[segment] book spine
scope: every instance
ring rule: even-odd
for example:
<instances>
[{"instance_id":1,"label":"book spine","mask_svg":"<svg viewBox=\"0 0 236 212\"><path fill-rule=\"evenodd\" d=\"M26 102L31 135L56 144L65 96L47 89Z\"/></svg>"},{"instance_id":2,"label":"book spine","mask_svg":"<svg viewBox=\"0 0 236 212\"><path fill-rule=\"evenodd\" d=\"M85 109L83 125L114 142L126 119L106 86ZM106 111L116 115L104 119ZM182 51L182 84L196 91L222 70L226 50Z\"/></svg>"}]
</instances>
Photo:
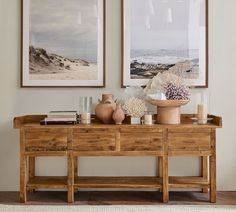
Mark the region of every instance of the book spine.
<instances>
[{"instance_id":1,"label":"book spine","mask_svg":"<svg viewBox=\"0 0 236 212\"><path fill-rule=\"evenodd\" d=\"M76 119L77 117L77 115L57 115L51 114L53 115L50 114L46 116L48 117L46 118L72 118Z\"/></svg>"},{"instance_id":2,"label":"book spine","mask_svg":"<svg viewBox=\"0 0 236 212\"><path fill-rule=\"evenodd\" d=\"M48 114L48 116L54 115L55 117L55 115L60 116L65 116L72 115L76 116L77 114L77 112L75 111L50 111Z\"/></svg>"},{"instance_id":3,"label":"book spine","mask_svg":"<svg viewBox=\"0 0 236 212\"><path fill-rule=\"evenodd\" d=\"M78 123L75 121L48 121L42 120L41 122L40 120L40 125L75 125Z\"/></svg>"},{"instance_id":4,"label":"book spine","mask_svg":"<svg viewBox=\"0 0 236 212\"><path fill-rule=\"evenodd\" d=\"M46 122L51 121L56 121L54 122L59 121L66 121L64 122L71 121L76 121L76 118L45 118L45 121L48 121Z\"/></svg>"}]
</instances>

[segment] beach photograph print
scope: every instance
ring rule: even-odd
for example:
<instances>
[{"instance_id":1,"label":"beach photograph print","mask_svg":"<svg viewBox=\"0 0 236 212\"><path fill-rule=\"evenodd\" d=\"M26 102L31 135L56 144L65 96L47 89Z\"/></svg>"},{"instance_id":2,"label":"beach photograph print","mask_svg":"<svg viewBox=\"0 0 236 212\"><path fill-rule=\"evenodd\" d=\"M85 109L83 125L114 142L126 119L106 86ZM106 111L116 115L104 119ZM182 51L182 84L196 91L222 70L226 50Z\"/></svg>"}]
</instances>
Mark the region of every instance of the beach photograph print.
<instances>
[{"instance_id":1,"label":"beach photograph print","mask_svg":"<svg viewBox=\"0 0 236 212\"><path fill-rule=\"evenodd\" d=\"M104 29L104 0L22 0L22 36L22 87L72 87L104 87Z\"/></svg>"},{"instance_id":2,"label":"beach photograph print","mask_svg":"<svg viewBox=\"0 0 236 212\"><path fill-rule=\"evenodd\" d=\"M207 50L207 12L208 4L207 0L123 0L123 23L124 27L123 32L123 77L122 81L123 87L130 86L142 86L146 85L148 81L158 74L167 71L183 77L189 86L198 87L207 87L208 71L207 63L208 59Z\"/></svg>"}]
</instances>

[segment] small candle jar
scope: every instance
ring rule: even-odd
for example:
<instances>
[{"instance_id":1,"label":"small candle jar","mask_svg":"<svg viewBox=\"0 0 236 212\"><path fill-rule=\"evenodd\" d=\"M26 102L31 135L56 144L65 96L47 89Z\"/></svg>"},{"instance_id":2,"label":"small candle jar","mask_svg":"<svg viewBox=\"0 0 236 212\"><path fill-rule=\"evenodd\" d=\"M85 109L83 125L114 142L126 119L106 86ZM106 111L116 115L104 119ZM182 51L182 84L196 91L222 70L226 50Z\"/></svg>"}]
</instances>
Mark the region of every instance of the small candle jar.
<instances>
[{"instance_id":1,"label":"small candle jar","mask_svg":"<svg viewBox=\"0 0 236 212\"><path fill-rule=\"evenodd\" d=\"M91 124L91 114L86 112L82 113L80 116L81 120L81 124Z\"/></svg>"},{"instance_id":2,"label":"small candle jar","mask_svg":"<svg viewBox=\"0 0 236 212\"><path fill-rule=\"evenodd\" d=\"M144 115L144 124L147 125L152 125L153 123L152 115L151 115L147 114L149 115Z\"/></svg>"}]
</instances>

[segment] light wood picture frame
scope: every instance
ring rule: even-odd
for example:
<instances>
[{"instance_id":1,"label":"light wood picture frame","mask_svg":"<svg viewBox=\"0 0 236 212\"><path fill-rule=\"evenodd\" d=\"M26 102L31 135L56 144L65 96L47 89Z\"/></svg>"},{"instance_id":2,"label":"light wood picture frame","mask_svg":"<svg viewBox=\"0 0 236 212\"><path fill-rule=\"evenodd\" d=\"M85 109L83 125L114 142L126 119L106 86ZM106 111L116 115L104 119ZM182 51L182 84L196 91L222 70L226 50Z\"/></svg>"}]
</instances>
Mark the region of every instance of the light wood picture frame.
<instances>
[{"instance_id":1,"label":"light wood picture frame","mask_svg":"<svg viewBox=\"0 0 236 212\"><path fill-rule=\"evenodd\" d=\"M105 10L106 4L105 0L21 0L22 8L22 44L21 87L105 87Z\"/></svg>"}]
</instances>

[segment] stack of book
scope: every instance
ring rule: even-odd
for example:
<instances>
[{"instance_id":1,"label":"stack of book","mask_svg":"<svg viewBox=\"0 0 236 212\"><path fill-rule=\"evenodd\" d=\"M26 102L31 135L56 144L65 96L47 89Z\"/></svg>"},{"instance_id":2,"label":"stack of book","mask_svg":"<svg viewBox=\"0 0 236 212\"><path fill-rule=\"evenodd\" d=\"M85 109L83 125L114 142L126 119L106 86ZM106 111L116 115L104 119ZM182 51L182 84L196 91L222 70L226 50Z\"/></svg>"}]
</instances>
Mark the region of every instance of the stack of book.
<instances>
[{"instance_id":1,"label":"stack of book","mask_svg":"<svg viewBox=\"0 0 236 212\"><path fill-rule=\"evenodd\" d=\"M69 124L76 124L77 122L77 111L50 111L45 119L40 122L40 124L45 125L52 125Z\"/></svg>"}]
</instances>

